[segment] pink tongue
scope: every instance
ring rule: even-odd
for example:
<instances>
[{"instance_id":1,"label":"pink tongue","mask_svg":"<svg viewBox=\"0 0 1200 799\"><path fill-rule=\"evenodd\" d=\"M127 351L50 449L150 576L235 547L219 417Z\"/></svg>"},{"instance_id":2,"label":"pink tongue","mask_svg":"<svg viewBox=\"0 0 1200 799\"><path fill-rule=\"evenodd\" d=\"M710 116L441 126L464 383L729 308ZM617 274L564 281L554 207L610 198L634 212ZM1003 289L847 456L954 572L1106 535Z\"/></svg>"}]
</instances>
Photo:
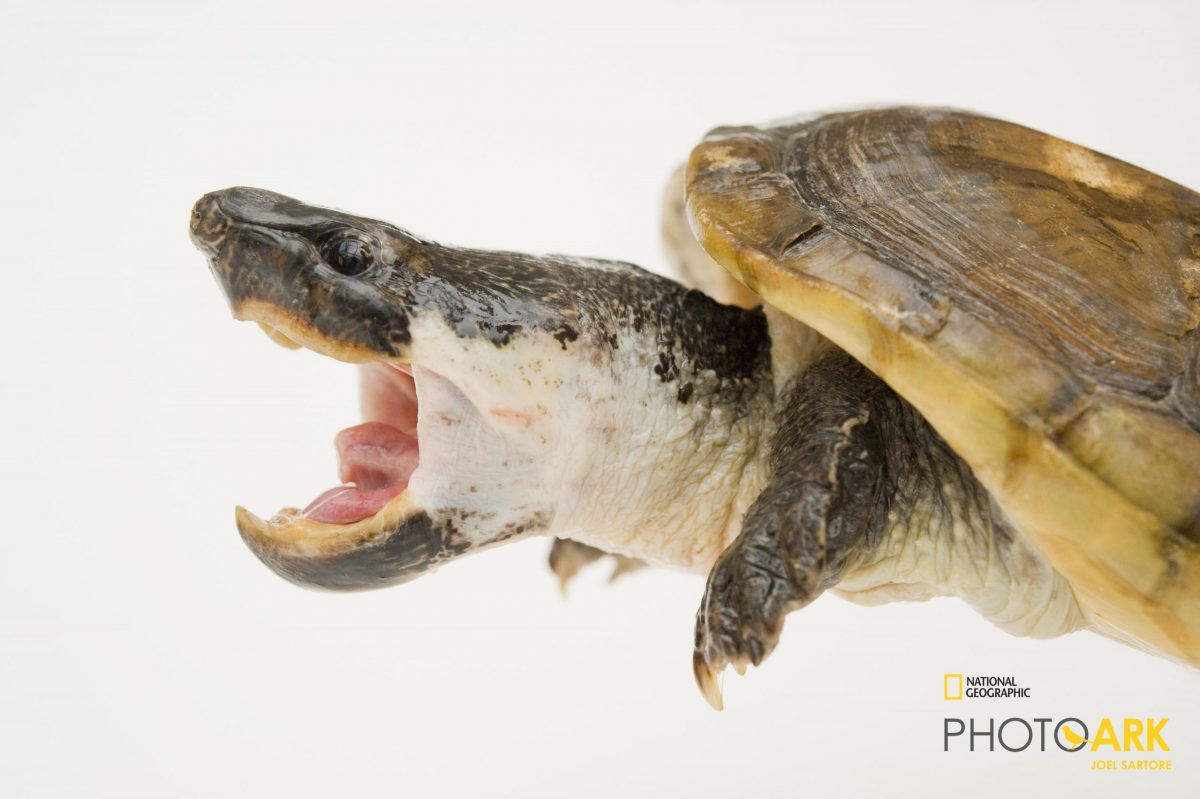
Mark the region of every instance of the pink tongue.
<instances>
[{"instance_id":1,"label":"pink tongue","mask_svg":"<svg viewBox=\"0 0 1200 799\"><path fill-rule=\"evenodd\" d=\"M338 486L322 493L304 509L303 515L317 521L336 524L349 524L373 515L391 499L404 491L418 463L418 441L416 437L381 422L369 422L342 430L334 439L339 455L339 477L345 483L354 484Z\"/></svg>"}]
</instances>

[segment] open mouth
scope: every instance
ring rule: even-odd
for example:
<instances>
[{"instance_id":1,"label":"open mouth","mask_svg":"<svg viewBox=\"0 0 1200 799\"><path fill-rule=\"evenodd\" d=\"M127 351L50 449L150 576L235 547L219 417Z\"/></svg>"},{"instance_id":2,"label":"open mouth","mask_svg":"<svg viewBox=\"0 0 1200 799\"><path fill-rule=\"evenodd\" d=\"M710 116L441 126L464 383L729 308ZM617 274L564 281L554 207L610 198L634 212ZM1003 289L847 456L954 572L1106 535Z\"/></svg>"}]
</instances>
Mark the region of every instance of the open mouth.
<instances>
[{"instance_id":1,"label":"open mouth","mask_svg":"<svg viewBox=\"0 0 1200 799\"><path fill-rule=\"evenodd\" d=\"M363 423L342 430L335 437L338 460L338 474L342 484L322 492L299 513L300 517L331 524L347 525L375 515L390 501L404 492L419 463L419 442L417 434L418 407L415 380L410 366L380 362L361 365Z\"/></svg>"},{"instance_id":2,"label":"open mouth","mask_svg":"<svg viewBox=\"0 0 1200 799\"><path fill-rule=\"evenodd\" d=\"M352 358L359 361L362 423L341 430L334 438L340 484L321 492L302 509L284 508L265 522L239 507L239 520L251 521L256 528L275 528L272 533L278 536L279 528L301 525L310 533L318 533L323 525L349 526L373 518L404 494L419 464L418 405L416 382L412 365L407 363ZM297 323L286 324L286 333L277 317L270 322L258 321L259 327L276 343L288 349L298 349L306 344L320 352L328 349L321 335ZM332 357L345 359L345 352L333 352Z\"/></svg>"},{"instance_id":3,"label":"open mouth","mask_svg":"<svg viewBox=\"0 0 1200 799\"><path fill-rule=\"evenodd\" d=\"M244 540L267 565L292 582L338 589L374 587L399 582L431 567L448 554L425 512L410 498L408 488L420 464L419 416L417 383L420 371L408 363L384 359L384 355L346 346L271 307L248 304L239 309L238 317L256 321L272 340L289 349L304 347L337 359L357 363L360 373L362 422L335 435L339 484L320 493L302 508L284 508L266 520L240 507L236 510L238 528Z\"/></svg>"},{"instance_id":4,"label":"open mouth","mask_svg":"<svg viewBox=\"0 0 1200 799\"><path fill-rule=\"evenodd\" d=\"M362 423L341 430L334 438L340 484L321 492L302 509L285 508L265 522L254 517L259 524L280 527L306 521L323 525L352 525L375 516L404 493L419 464L418 405L416 382L412 365L407 363L346 357L345 351L329 353L327 343L320 334L297 323L286 324L286 333L276 317L272 322L258 321L259 327L275 342L288 349L297 349L305 346L338 359L358 361L360 372ZM247 513L239 508L239 517Z\"/></svg>"}]
</instances>

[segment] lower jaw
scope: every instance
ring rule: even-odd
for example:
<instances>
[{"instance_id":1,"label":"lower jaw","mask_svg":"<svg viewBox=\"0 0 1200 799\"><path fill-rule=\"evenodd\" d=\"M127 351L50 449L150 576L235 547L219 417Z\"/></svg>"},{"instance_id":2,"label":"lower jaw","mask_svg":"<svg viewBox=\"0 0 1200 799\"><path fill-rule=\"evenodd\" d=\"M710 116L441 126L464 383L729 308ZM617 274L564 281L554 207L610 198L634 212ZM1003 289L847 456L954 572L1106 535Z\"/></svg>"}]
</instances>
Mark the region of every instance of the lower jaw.
<instances>
[{"instance_id":1,"label":"lower jaw","mask_svg":"<svg viewBox=\"0 0 1200 799\"><path fill-rule=\"evenodd\" d=\"M372 518L354 525L333 526L335 530L321 529L321 524L302 519L277 529L241 509L238 515L238 526L244 540L257 557L276 574L302 587L342 591L368 590L397 585L434 570L443 562L466 552L471 546L446 537L430 517L401 495Z\"/></svg>"},{"instance_id":2,"label":"lower jaw","mask_svg":"<svg viewBox=\"0 0 1200 799\"><path fill-rule=\"evenodd\" d=\"M294 508L283 509L266 521L240 505L235 512L238 530L256 552L261 548L285 551L302 556L326 556L334 554L350 546L368 544L394 532L403 527L408 520L420 514L420 510L406 489L385 502L374 514L349 523L328 522L305 516L301 510Z\"/></svg>"}]
</instances>

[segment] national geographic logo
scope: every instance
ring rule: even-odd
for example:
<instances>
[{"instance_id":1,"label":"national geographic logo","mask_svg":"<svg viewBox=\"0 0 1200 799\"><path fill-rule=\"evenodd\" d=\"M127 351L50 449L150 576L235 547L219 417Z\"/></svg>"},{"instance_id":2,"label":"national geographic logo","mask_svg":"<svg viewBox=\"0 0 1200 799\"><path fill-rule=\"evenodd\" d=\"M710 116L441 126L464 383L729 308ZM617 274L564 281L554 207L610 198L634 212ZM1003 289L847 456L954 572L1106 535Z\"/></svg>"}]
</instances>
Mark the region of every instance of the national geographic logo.
<instances>
[{"instance_id":1,"label":"national geographic logo","mask_svg":"<svg viewBox=\"0 0 1200 799\"><path fill-rule=\"evenodd\" d=\"M978 675L964 675L960 673L944 673L943 690L944 699L957 701L965 699L998 698L1030 698L1030 688L1019 685L1013 676Z\"/></svg>"},{"instance_id":2,"label":"national geographic logo","mask_svg":"<svg viewBox=\"0 0 1200 799\"><path fill-rule=\"evenodd\" d=\"M1163 732L1170 718L1140 717L1102 717L1089 724L1079 717L1026 717L1022 715L1005 718L966 718L946 717L943 721L943 751L968 753L1048 751L1072 754L1086 751L1094 755L1089 768L1094 771L1173 771L1173 761L1160 755L1172 751ZM943 700L958 701L968 698L1030 698L1030 688L1020 686L1013 677L965 676L961 674L945 674L943 678ZM1143 753L1149 757L1118 758L1113 755Z\"/></svg>"}]
</instances>

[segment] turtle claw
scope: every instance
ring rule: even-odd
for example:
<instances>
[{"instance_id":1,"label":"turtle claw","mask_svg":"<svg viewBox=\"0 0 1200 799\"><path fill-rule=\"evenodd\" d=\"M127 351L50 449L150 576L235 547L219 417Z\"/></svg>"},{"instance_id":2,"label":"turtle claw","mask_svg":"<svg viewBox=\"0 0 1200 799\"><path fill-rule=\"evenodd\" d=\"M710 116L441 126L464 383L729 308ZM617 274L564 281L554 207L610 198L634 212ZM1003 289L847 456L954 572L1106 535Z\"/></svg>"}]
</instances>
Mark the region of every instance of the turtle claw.
<instances>
[{"instance_id":1,"label":"turtle claw","mask_svg":"<svg viewBox=\"0 0 1200 799\"><path fill-rule=\"evenodd\" d=\"M549 565L551 569L559 579L561 596L566 597L569 583L579 572L584 567L603 557L604 553L597 549L568 539L556 538L553 543L549 555Z\"/></svg>"},{"instance_id":2,"label":"turtle claw","mask_svg":"<svg viewBox=\"0 0 1200 799\"><path fill-rule=\"evenodd\" d=\"M568 583L585 567L607 556L611 556L615 561L615 566L607 581L611 583L623 575L636 571L647 565L644 561L622 555L614 554L569 539L555 538L549 554L549 564L552 571L558 576L561 595L566 598Z\"/></svg>"},{"instance_id":3,"label":"turtle claw","mask_svg":"<svg viewBox=\"0 0 1200 799\"><path fill-rule=\"evenodd\" d=\"M698 647L693 654L693 671L699 690L709 704L716 710L723 710L723 696L719 679L727 667L731 667L740 676L744 676L750 663L746 656L737 656L729 659L719 654L710 647Z\"/></svg>"},{"instance_id":4,"label":"turtle claw","mask_svg":"<svg viewBox=\"0 0 1200 799\"><path fill-rule=\"evenodd\" d=\"M719 711L723 710L723 699L721 689L717 679L717 675L710 667L702 652L696 651L693 655L693 670L697 685L703 697L713 709Z\"/></svg>"},{"instance_id":5,"label":"turtle claw","mask_svg":"<svg viewBox=\"0 0 1200 799\"><path fill-rule=\"evenodd\" d=\"M714 707L720 707L720 691L716 687L716 676L730 665L741 676L750 665L759 666L778 643L785 615L796 603L797 588L782 575L788 574L786 565L771 559L778 557L766 547L754 545L743 538L734 543L721 557L710 575L696 620L694 655L694 669L701 692Z\"/></svg>"},{"instance_id":6,"label":"turtle claw","mask_svg":"<svg viewBox=\"0 0 1200 799\"><path fill-rule=\"evenodd\" d=\"M624 575L632 573L645 567L649 564L641 560L622 555L613 554L615 565L608 579L609 584L615 581Z\"/></svg>"}]
</instances>

